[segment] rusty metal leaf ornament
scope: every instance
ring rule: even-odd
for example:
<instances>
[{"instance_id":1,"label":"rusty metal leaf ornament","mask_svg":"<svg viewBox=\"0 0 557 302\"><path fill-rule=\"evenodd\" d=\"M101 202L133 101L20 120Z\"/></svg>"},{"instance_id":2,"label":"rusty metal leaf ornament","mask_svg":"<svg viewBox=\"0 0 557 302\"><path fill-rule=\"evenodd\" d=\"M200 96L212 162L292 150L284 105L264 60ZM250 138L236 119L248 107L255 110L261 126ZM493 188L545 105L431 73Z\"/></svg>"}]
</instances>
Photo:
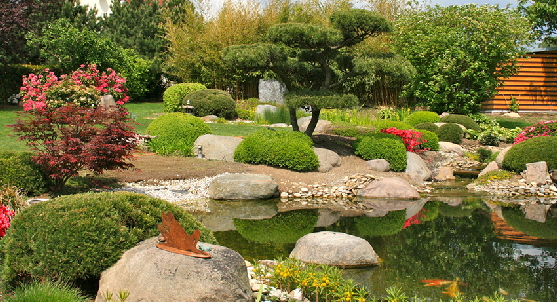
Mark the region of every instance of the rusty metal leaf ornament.
<instances>
[{"instance_id":1,"label":"rusty metal leaf ornament","mask_svg":"<svg viewBox=\"0 0 557 302\"><path fill-rule=\"evenodd\" d=\"M171 252L184 255L201 258L212 258L209 253L197 249L197 244L199 241L201 232L197 229L190 235L182 228L171 212L163 213L162 214L162 223L157 226L164 238L164 242L157 243L156 247Z\"/></svg>"}]
</instances>

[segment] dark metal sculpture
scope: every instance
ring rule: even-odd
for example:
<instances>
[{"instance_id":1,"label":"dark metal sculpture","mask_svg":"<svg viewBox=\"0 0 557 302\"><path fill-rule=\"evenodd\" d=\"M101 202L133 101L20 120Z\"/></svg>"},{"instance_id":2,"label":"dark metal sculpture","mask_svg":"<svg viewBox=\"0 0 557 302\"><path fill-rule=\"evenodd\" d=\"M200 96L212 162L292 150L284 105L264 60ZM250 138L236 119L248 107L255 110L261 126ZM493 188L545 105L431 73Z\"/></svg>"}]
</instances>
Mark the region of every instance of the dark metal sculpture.
<instances>
[{"instance_id":1,"label":"dark metal sculpture","mask_svg":"<svg viewBox=\"0 0 557 302\"><path fill-rule=\"evenodd\" d=\"M158 227L164 240L155 246L159 248L171 252L184 255L201 258L211 258L210 254L196 248L200 238L200 231L197 229L190 235L182 228L171 212L163 213L162 214L162 224L159 224Z\"/></svg>"}]
</instances>

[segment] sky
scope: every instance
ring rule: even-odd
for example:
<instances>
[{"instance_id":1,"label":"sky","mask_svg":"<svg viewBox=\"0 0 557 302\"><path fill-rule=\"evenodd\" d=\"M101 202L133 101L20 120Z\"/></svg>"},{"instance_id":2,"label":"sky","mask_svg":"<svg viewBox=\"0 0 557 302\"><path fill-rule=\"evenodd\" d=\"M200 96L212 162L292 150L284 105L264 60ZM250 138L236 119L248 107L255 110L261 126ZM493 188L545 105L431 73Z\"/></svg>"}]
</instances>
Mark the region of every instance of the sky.
<instances>
[{"instance_id":1,"label":"sky","mask_svg":"<svg viewBox=\"0 0 557 302\"><path fill-rule=\"evenodd\" d=\"M499 4L500 7L504 7L508 4L511 4L515 8L517 4L517 0L481 0L477 1L471 0L430 0L432 5L438 4L442 6L457 5L472 3L481 4L479 5L488 4L495 5Z\"/></svg>"}]
</instances>

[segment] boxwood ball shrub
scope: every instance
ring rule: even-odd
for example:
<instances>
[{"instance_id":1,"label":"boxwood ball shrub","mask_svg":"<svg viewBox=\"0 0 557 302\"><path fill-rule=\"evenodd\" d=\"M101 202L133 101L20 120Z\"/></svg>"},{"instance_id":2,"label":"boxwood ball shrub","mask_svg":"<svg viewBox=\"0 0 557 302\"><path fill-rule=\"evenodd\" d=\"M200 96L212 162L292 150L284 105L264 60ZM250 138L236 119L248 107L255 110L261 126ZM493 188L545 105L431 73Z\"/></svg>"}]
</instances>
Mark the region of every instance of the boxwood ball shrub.
<instances>
[{"instance_id":1,"label":"boxwood ball shrub","mask_svg":"<svg viewBox=\"0 0 557 302\"><path fill-rule=\"evenodd\" d=\"M405 118L404 122L409 125L414 126L421 123L435 123L440 122L440 118L438 114L434 112L428 111L415 111L409 115Z\"/></svg>"},{"instance_id":2,"label":"boxwood ball shrub","mask_svg":"<svg viewBox=\"0 0 557 302\"><path fill-rule=\"evenodd\" d=\"M459 124L463 126L467 129L469 129L477 131L481 131L481 129L478 123L473 119L472 118L465 115L454 114L450 114L441 118L440 121L444 123L455 123Z\"/></svg>"},{"instance_id":3,"label":"boxwood ball shrub","mask_svg":"<svg viewBox=\"0 0 557 302\"><path fill-rule=\"evenodd\" d=\"M199 83L180 83L171 86L167 88L163 94L163 104L165 112L177 112L182 110L182 106L187 104L184 100L185 96L195 91L208 88L204 85Z\"/></svg>"},{"instance_id":4,"label":"boxwood ball shrub","mask_svg":"<svg viewBox=\"0 0 557 302\"><path fill-rule=\"evenodd\" d=\"M287 131L278 131L263 129L251 134L242 141L235 150L234 156L234 160L238 162L257 164L261 164L289 169L297 171L312 171L319 167L318 157L313 150L313 142L310 137L301 132Z\"/></svg>"},{"instance_id":5,"label":"boxwood ball shrub","mask_svg":"<svg viewBox=\"0 0 557 302\"><path fill-rule=\"evenodd\" d=\"M542 161L546 162L549 170L557 169L557 144L557 136L540 136L538 137L534 137L512 146L506 154L502 163L503 169L515 172L520 172L526 169L526 163L532 163Z\"/></svg>"},{"instance_id":6,"label":"boxwood ball shrub","mask_svg":"<svg viewBox=\"0 0 557 302\"><path fill-rule=\"evenodd\" d=\"M426 130L422 130L418 129L418 131L422 133L422 139L426 141L420 145L420 149L425 150L438 151L440 147L439 144L439 139L436 133Z\"/></svg>"},{"instance_id":7,"label":"boxwood ball shrub","mask_svg":"<svg viewBox=\"0 0 557 302\"><path fill-rule=\"evenodd\" d=\"M463 134L464 136L464 131L458 124L454 123L448 123L439 127L439 128L436 132L437 135L439 139L439 141L451 142L456 144L460 144L462 142Z\"/></svg>"},{"instance_id":8,"label":"boxwood ball shrub","mask_svg":"<svg viewBox=\"0 0 557 302\"><path fill-rule=\"evenodd\" d=\"M141 194L126 192L106 192L102 193L88 193L64 196L40 203L24 209L14 217L6 236L2 239L5 258L2 273L2 280L10 287L14 287L25 281L33 279L73 282L99 279L101 272L113 265L125 251L131 248L141 241L159 235L157 225L162 222L161 212L171 211L182 226L190 235L196 228L201 231L201 241L209 243L217 243L211 231L210 231L183 209L166 201Z\"/></svg>"},{"instance_id":9,"label":"boxwood ball shrub","mask_svg":"<svg viewBox=\"0 0 557 302\"><path fill-rule=\"evenodd\" d=\"M359 137L354 144L354 150L355 154L366 160L379 159L386 159L390 164L391 171L403 171L406 169L407 161L407 157L406 148L401 139L393 135L385 134L381 135L375 134Z\"/></svg>"},{"instance_id":10,"label":"boxwood ball shrub","mask_svg":"<svg viewBox=\"0 0 557 302\"><path fill-rule=\"evenodd\" d=\"M415 129L426 130L433 132L436 132L438 129L440 127L435 124L430 122L423 122L425 123L420 123L415 125L414 127Z\"/></svg>"},{"instance_id":11,"label":"boxwood ball shrub","mask_svg":"<svg viewBox=\"0 0 557 302\"><path fill-rule=\"evenodd\" d=\"M4 152L0 152L0 188L4 185L9 185L14 186L21 190L23 194L32 195L37 195L46 192L48 187L47 179L40 166L33 162L32 158L33 154L29 152L12 152L6 151Z\"/></svg>"},{"instance_id":12,"label":"boxwood ball shrub","mask_svg":"<svg viewBox=\"0 0 557 302\"><path fill-rule=\"evenodd\" d=\"M194 142L199 136L211 133L211 129L199 118L185 113L175 112L165 114L153 120L147 129L147 133L155 137L150 140L148 145L151 150L161 155L169 155L176 154L186 156L191 156Z\"/></svg>"},{"instance_id":13,"label":"boxwood ball shrub","mask_svg":"<svg viewBox=\"0 0 557 302\"><path fill-rule=\"evenodd\" d=\"M185 99L190 100L190 104L194 107L193 110L194 115L198 116L215 115L227 119L236 118L236 103L229 93L218 89L203 89L191 93L185 96Z\"/></svg>"}]
</instances>

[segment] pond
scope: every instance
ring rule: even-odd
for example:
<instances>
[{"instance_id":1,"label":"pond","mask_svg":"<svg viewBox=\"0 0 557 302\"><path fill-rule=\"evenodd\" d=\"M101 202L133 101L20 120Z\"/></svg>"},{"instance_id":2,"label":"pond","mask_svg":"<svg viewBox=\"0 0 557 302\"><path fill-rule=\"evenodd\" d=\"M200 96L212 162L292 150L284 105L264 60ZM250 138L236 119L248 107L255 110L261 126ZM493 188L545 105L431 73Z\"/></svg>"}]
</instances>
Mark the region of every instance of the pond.
<instances>
[{"instance_id":1,"label":"pond","mask_svg":"<svg viewBox=\"0 0 557 302\"><path fill-rule=\"evenodd\" d=\"M460 290L467 297L491 296L496 292L508 293L507 298L541 301L557 301L557 208L542 204L527 208L512 204L494 204L485 197L460 190L442 190L425 200L413 201L375 201L368 204L372 209L367 211L348 211L324 207L309 209L298 209L291 205L287 208L279 201L214 201L210 203L211 213L197 213L197 218L214 231L219 243L237 251L247 260L287 258L298 238L311 232L326 231L343 232L364 238L371 244L382 261L381 265L372 268L346 270L345 274L370 290L374 296L384 296L387 287L401 287L408 296L450 299L447 295L442 293L448 286L427 286L421 281L425 279L462 280Z\"/></svg>"}]
</instances>

